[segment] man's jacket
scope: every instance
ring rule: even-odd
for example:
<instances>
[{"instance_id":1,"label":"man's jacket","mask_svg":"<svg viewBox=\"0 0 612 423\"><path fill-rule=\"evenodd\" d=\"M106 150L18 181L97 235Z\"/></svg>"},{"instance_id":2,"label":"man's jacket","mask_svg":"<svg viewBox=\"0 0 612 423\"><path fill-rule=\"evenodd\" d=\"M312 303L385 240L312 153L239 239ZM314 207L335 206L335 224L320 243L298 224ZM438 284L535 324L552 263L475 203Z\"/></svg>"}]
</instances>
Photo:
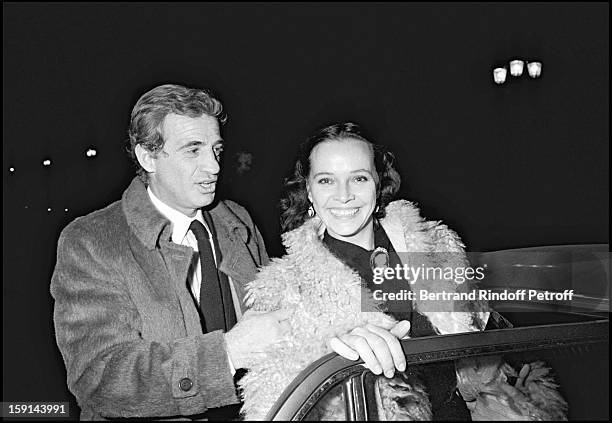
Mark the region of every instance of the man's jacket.
<instances>
[{"instance_id":1,"label":"man's jacket","mask_svg":"<svg viewBox=\"0 0 612 423\"><path fill-rule=\"evenodd\" d=\"M55 300L54 319L57 343L66 364L68 387L77 399L82 411L81 419L136 417L179 417L203 413L208 409L237 403L238 399L228 361L223 332L219 331L203 334L197 307L186 285L193 249L171 242L172 224L157 211L150 200L144 183L136 177L124 193L121 200L70 223L61 233L58 244L56 265L51 283L51 294ZM221 251L219 270L229 277L238 320L242 313L246 283L253 279L258 268L269 262L261 235L244 208L230 201L221 201L210 211Z\"/></svg>"}]
</instances>

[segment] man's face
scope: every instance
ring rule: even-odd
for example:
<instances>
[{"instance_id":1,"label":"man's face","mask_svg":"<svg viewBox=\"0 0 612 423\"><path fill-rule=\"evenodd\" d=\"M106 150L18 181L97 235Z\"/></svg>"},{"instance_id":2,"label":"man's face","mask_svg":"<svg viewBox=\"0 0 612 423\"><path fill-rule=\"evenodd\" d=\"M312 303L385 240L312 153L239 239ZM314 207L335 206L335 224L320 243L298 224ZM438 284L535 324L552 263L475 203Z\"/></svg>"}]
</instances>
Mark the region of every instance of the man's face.
<instances>
[{"instance_id":1,"label":"man's face","mask_svg":"<svg viewBox=\"0 0 612 423\"><path fill-rule=\"evenodd\" d=\"M206 115L195 118L174 114L170 114L165 117L161 127L162 135L165 142L163 149L152 158L149 171L149 184L154 194L161 200L168 205L188 216L193 217L197 210L212 203L214 199L218 174L220 170L219 161L223 146L218 122L216 118Z\"/></svg>"}]
</instances>

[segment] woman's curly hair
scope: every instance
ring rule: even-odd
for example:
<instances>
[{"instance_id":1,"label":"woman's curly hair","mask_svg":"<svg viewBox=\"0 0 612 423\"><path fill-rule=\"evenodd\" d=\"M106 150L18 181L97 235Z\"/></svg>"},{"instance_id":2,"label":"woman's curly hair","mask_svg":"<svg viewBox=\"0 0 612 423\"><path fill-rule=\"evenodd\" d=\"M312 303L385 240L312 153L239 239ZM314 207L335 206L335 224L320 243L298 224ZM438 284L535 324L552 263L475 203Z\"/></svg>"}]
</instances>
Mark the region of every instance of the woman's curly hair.
<instances>
[{"instance_id":1,"label":"woman's curly hair","mask_svg":"<svg viewBox=\"0 0 612 423\"><path fill-rule=\"evenodd\" d=\"M318 144L327 141L346 139L362 140L370 145L374 158L374 163L378 177L376 185L377 196L374 217L379 220L385 216L385 208L394 198L400 187L400 176L394 166L395 157L386 147L372 142L359 125L349 122L344 122L331 125L318 130L300 145L297 159L295 163L292 175L284 181L284 187L280 202L281 222L281 228L283 233L294 229L302 225L308 219L308 210L311 204L308 199L307 186L307 181L310 171L310 157L313 150Z\"/></svg>"}]
</instances>

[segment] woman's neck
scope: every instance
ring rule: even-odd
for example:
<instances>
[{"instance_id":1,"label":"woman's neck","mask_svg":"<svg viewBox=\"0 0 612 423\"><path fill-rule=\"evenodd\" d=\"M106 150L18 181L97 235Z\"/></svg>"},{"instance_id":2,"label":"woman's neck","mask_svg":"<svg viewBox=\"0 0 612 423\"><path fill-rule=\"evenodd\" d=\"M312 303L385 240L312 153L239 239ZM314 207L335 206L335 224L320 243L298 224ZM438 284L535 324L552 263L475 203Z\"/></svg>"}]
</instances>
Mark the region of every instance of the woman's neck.
<instances>
[{"instance_id":1,"label":"woman's neck","mask_svg":"<svg viewBox=\"0 0 612 423\"><path fill-rule=\"evenodd\" d=\"M350 236L342 236L329 231L327 231L330 236L336 239L354 244L369 251L373 250L375 246L375 241L373 221L371 218L367 225L361 229L358 233Z\"/></svg>"}]
</instances>

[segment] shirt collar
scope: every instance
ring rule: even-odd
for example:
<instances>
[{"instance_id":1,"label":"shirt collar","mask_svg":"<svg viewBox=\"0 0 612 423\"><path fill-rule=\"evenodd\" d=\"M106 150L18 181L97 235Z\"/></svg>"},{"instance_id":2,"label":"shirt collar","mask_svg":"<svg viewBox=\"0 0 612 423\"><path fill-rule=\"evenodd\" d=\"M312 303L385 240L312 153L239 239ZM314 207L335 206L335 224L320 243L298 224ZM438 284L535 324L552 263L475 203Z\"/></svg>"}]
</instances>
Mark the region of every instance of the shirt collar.
<instances>
[{"instance_id":1,"label":"shirt collar","mask_svg":"<svg viewBox=\"0 0 612 423\"><path fill-rule=\"evenodd\" d=\"M190 217L173 208L162 201L154 194L149 186L147 188L147 192L152 202L159 212L167 218L172 223L172 242L181 245L189 230L192 221L197 220L205 226L210 238L210 232L204 220L200 209L197 210L195 217Z\"/></svg>"}]
</instances>

